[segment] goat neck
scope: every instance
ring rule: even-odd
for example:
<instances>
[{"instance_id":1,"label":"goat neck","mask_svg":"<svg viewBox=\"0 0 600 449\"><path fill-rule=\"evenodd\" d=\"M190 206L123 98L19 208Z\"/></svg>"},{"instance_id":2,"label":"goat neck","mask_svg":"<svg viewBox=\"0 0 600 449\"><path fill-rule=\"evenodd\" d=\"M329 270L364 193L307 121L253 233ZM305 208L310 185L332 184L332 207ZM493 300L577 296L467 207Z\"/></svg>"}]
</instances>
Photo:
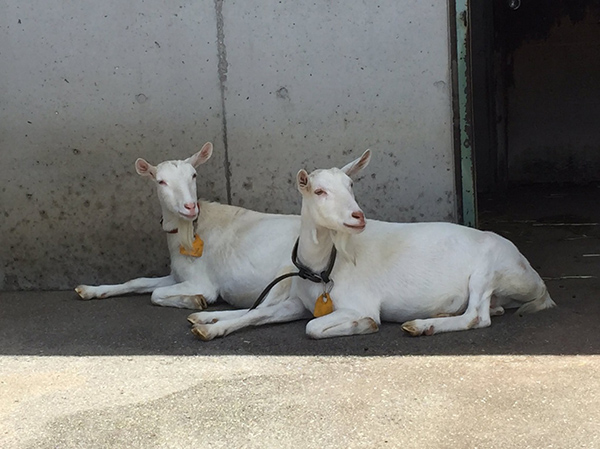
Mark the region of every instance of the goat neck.
<instances>
[{"instance_id":1,"label":"goat neck","mask_svg":"<svg viewBox=\"0 0 600 449\"><path fill-rule=\"evenodd\" d=\"M322 271L328 264L334 242L332 236L332 231L322 226L318 226L312 218L307 213L301 213L301 223L298 248L298 256L301 263L315 271Z\"/></svg>"},{"instance_id":2,"label":"goat neck","mask_svg":"<svg viewBox=\"0 0 600 449\"><path fill-rule=\"evenodd\" d=\"M194 222L189 220L184 219L168 210L166 207L162 207L162 229L169 234L166 234L173 239L177 239L180 245L189 250L193 249L194 231ZM172 232L177 229L176 233Z\"/></svg>"}]
</instances>

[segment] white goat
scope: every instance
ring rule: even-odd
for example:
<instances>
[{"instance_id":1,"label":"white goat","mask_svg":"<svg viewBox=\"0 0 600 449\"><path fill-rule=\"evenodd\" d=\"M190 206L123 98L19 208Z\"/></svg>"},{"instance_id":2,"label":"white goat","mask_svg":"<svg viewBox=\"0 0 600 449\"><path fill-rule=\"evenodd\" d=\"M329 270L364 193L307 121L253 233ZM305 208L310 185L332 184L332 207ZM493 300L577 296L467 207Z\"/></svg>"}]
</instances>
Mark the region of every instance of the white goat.
<instances>
[{"instance_id":1,"label":"white goat","mask_svg":"<svg viewBox=\"0 0 600 449\"><path fill-rule=\"evenodd\" d=\"M204 163L211 157L213 148L211 143L206 143L198 153L183 161L167 161L154 166L142 159L137 159L135 165L137 173L155 181L162 210L162 228L166 233L171 261L171 275L158 278L137 278L120 285L79 286L75 289L82 299L103 298L131 293L152 293L151 301L157 305L196 309L204 309L220 295L230 304L236 307L250 307L266 284L283 271L290 262L290 254L300 227L300 221L298 216L259 213L237 207L202 201L197 201L195 168ZM290 284L288 280L277 291L289 289ZM202 254L202 239L205 243Z\"/></svg>"},{"instance_id":2,"label":"white goat","mask_svg":"<svg viewBox=\"0 0 600 449\"><path fill-rule=\"evenodd\" d=\"M403 322L403 330L414 336L486 327L491 324L490 316L504 313L504 307L520 307L519 313L533 312L554 306L543 281L511 242L495 234L448 223L391 223L371 220L367 227L363 213L355 201L350 178L363 169L371 159L369 149L361 157L341 169L318 170L310 174L301 169L297 176L297 184L303 198L297 258L316 274L326 270L334 245L339 252L329 276L334 283L327 284L294 277L289 299L278 302L273 294L264 305L249 311L191 313L188 319L193 325L192 332L205 341L226 334L245 326L287 321L318 316L307 323L306 332L312 339L377 332L381 321ZM320 296L330 290L330 298ZM332 311L324 307L333 304Z\"/></svg>"}]
</instances>

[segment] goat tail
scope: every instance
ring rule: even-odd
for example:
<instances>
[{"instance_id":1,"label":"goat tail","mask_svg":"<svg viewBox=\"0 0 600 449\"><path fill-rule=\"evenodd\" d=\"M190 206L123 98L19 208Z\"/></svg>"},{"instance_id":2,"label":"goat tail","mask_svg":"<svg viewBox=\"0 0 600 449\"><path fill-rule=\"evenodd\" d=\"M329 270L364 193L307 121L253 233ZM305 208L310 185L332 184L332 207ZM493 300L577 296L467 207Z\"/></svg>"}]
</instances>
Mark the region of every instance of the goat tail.
<instances>
[{"instance_id":1,"label":"goat tail","mask_svg":"<svg viewBox=\"0 0 600 449\"><path fill-rule=\"evenodd\" d=\"M522 315L537 312L542 310L551 308L556 307L556 303L552 299L549 294L545 285L542 294L533 300L528 302L524 304L517 310L516 314Z\"/></svg>"}]
</instances>

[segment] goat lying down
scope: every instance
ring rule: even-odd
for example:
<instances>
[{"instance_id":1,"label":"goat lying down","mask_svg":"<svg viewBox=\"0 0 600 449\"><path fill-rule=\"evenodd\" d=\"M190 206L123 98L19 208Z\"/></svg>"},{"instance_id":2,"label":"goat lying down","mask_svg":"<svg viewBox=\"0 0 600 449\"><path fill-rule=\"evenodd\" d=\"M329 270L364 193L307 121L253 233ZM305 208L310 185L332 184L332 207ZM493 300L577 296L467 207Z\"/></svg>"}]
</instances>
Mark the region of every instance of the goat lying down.
<instances>
[{"instance_id":1,"label":"goat lying down","mask_svg":"<svg viewBox=\"0 0 600 449\"><path fill-rule=\"evenodd\" d=\"M192 332L204 341L223 336L246 326L289 321L315 317L307 323L306 332L311 338L324 338L376 332L382 321L401 322L403 330L414 336L486 327L491 324L491 316L503 314L504 308L519 307L518 313L534 312L555 306L543 281L513 244L498 235L448 223L393 223L370 220L368 226L353 194L351 178L363 169L371 159L369 149L361 157L341 169L317 170L310 174L301 169L297 176L297 186L303 197L297 255L300 263L318 274L328 267L334 244L338 253L329 276L333 283L318 282L294 277L290 291L272 292L257 309L192 313L187 319L193 324ZM330 297L323 295L329 291Z\"/></svg>"},{"instance_id":2,"label":"goat lying down","mask_svg":"<svg viewBox=\"0 0 600 449\"><path fill-rule=\"evenodd\" d=\"M139 158L135 164L137 173L155 182L162 211L162 227L166 234L171 261L171 273L166 277L133 279L123 284L94 286L80 285L75 289L82 299L103 298L131 293L152 293L151 302L157 305L196 309L204 309L221 295L233 307L250 307L266 284L286 269L286 265L290 265L290 255L295 239L299 233L300 221L298 216L259 213L233 206L197 200L195 168L204 163L211 157L213 148L211 143L206 143L200 151L184 161L167 161L154 166ZM281 297L287 297L290 281L277 287Z\"/></svg>"}]
</instances>

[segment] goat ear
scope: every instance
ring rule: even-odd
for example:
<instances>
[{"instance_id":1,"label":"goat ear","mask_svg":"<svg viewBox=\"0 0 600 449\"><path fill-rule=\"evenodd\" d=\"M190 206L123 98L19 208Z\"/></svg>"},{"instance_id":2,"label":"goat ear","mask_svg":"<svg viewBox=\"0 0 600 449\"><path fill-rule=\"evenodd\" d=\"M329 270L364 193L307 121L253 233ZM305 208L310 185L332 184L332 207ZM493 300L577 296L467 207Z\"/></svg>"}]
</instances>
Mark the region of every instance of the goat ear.
<instances>
[{"instance_id":1,"label":"goat ear","mask_svg":"<svg viewBox=\"0 0 600 449\"><path fill-rule=\"evenodd\" d=\"M368 148L362 155L361 157L348 164L341 169L347 175L352 178L361 171L369 164L371 156L371 152Z\"/></svg>"},{"instance_id":2,"label":"goat ear","mask_svg":"<svg viewBox=\"0 0 600 449\"><path fill-rule=\"evenodd\" d=\"M306 170L302 169L298 172L297 177L297 186L299 191L301 192L306 191L309 189L310 185L309 176Z\"/></svg>"},{"instance_id":3,"label":"goat ear","mask_svg":"<svg viewBox=\"0 0 600 449\"><path fill-rule=\"evenodd\" d=\"M135 168L137 173L142 176L146 176L155 179L157 170L156 167L150 164L145 160L141 158L138 158L135 163Z\"/></svg>"},{"instance_id":4,"label":"goat ear","mask_svg":"<svg viewBox=\"0 0 600 449\"><path fill-rule=\"evenodd\" d=\"M200 151L195 154L186 160L186 162L190 163L192 166L197 167L202 164L208 161L212 155L213 150L213 146L211 142L206 142L203 146Z\"/></svg>"}]
</instances>

